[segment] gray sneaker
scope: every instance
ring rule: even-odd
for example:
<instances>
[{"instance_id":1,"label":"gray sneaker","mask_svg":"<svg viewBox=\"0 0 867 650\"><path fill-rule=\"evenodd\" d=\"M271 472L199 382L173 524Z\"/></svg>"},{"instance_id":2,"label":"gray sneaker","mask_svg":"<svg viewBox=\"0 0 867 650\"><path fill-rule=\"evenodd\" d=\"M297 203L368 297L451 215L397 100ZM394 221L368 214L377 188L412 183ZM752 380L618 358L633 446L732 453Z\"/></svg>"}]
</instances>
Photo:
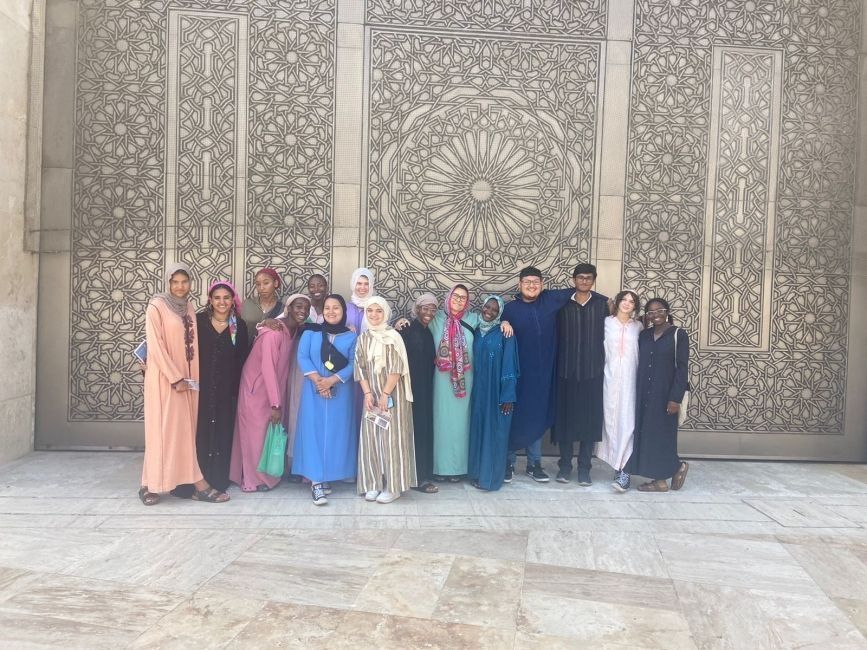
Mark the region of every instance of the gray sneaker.
<instances>
[{"instance_id":1,"label":"gray sneaker","mask_svg":"<svg viewBox=\"0 0 867 650\"><path fill-rule=\"evenodd\" d=\"M627 473L622 471L617 474L615 479L611 484L615 491L622 493L626 492L630 486L630 475Z\"/></svg>"},{"instance_id":2,"label":"gray sneaker","mask_svg":"<svg viewBox=\"0 0 867 650\"><path fill-rule=\"evenodd\" d=\"M571 470L564 469L560 469L557 474L555 480L559 483L569 483L570 479Z\"/></svg>"},{"instance_id":3,"label":"gray sneaker","mask_svg":"<svg viewBox=\"0 0 867 650\"><path fill-rule=\"evenodd\" d=\"M589 470L578 470L578 485L584 487L591 486L592 482Z\"/></svg>"}]
</instances>

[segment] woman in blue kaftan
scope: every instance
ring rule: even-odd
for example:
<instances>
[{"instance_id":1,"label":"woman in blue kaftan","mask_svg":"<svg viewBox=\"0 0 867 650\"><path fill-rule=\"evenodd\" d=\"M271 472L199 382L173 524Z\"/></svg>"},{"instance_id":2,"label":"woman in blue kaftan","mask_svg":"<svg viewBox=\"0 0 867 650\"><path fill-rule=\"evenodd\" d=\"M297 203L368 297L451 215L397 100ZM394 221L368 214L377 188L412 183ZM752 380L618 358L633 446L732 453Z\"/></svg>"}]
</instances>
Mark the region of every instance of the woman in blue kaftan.
<instances>
[{"instance_id":1,"label":"woman in blue kaftan","mask_svg":"<svg viewBox=\"0 0 867 650\"><path fill-rule=\"evenodd\" d=\"M516 386L519 373L516 338L504 338L499 325L504 303L500 296L485 296L476 336L473 341L473 355L475 366L471 405L468 474L474 487L485 490L498 490L504 482L513 405L516 398Z\"/></svg>"}]
</instances>

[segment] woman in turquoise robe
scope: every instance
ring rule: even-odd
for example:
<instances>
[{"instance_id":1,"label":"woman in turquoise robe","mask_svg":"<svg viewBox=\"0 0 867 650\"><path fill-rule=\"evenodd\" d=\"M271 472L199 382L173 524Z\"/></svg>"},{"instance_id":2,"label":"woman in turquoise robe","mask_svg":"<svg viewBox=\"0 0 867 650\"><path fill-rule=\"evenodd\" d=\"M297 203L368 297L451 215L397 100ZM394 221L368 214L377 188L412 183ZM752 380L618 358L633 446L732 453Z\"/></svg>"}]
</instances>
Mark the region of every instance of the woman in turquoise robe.
<instances>
[{"instance_id":1,"label":"woman in turquoise robe","mask_svg":"<svg viewBox=\"0 0 867 650\"><path fill-rule=\"evenodd\" d=\"M429 326L437 346L436 367L433 390L434 404L434 475L456 483L467 473L469 444L470 396L473 385L473 351L474 331L479 322L479 314L469 312L469 291L463 284L457 284L449 293L445 302L445 310L439 310Z\"/></svg>"},{"instance_id":2,"label":"woman in turquoise robe","mask_svg":"<svg viewBox=\"0 0 867 650\"><path fill-rule=\"evenodd\" d=\"M434 477L457 483L467 472L468 465L470 414L470 397L473 387L473 345L476 329L480 320L479 313L469 312L469 292L465 285L457 284L450 291L445 302L445 310L438 311L429 326L436 345L435 371L433 388L434 410ZM508 322L502 321L500 327L506 337L512 337L512 330Z\"/></svg>"},{"instance_id":3,"label":"woman in turquoise robe","mask_svg":"<svg viewBox=\"0 0 867 650\"><path fill-rule=\"evenodd\" d=\"M507 460L509 436L519 368L515 338L505 338L499 328L500 319L504 305L502 297L486 296L483 304L481 318L473 343L474 383L471 400L468 476L475 488L493 491L500 489L503 484Z\"/></svg>"},{"instance_id":4,"label":"woman in turquoise robe","mask_svg":"<svg viewBox=\"0 0 867 650\"><path fill-rule=\"evenodd\" d=\"M342 297L332 294L326 298L324 308L324 324L310 326L303 334L298 345L297 362L304 379L294 447L293 472L311 481L314 504L321 506L327 503L328 482L352 478L356 476L358 431L354 416L355 385L353 374L357 334L346 328L346 306Z\"/></svg>"}]
</instances>

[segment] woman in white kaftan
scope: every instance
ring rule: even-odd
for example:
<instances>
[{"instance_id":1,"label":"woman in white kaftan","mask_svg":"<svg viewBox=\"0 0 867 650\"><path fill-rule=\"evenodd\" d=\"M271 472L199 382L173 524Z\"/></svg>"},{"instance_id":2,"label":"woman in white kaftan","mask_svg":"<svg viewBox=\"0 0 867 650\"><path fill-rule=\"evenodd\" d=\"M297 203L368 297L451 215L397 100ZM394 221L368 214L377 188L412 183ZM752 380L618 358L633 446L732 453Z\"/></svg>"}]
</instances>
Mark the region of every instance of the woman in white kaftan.
<instances>
[{"instance_id":1,"label":"woman in white kaftan","mask_svg":"<svg viewBox=\"0 0 867 650\"><path fill-rule=\"evenodd\" d=\"M638 337L643 327L633 317L639 306L638 296L633 291L621 291L614 299L614 315L606 317L604 337L605 357L603 392L603 440L597 445L596 456L617 471L612 487L621 493L629 488L629 475L623 470L632 453L635 420L636 380L638 360Z\"/></svg>"}]
</instances>

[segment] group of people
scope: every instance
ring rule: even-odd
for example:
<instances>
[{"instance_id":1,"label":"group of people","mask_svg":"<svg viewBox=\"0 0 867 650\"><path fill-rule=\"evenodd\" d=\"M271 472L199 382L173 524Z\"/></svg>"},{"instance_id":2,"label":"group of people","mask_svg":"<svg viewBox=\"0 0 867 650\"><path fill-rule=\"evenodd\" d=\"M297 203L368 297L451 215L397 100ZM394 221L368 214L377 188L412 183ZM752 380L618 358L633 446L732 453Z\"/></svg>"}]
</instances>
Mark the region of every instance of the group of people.
<instances>
[{"instance_id":1,"label":"group of people","mask_svg":"<svg viewBox=\"0 0 867 650\"><path fill-rule=\"evenodd\" d=\"M146 310L147 357L144 370L145 454L139 498L146 506L158 503L163 493L206 502L226 502L232 482L245 492L268 491L284 480L308 483L314 505L326 505L334 481L352 482L366 500L389 504L411 488L429 494L438 492L437 482L469 480L476 489L494 491L513 479L518 451L526 450L528 476L539 482L550 481L541 463L541 440L548 429L560 450L558 482L569 483L577 444L578 485L589 486L593 454L615 469L614 490L629 490L631 473L650 478L637 489L658 492L682 487L689 467L677 455L678 411L688 385L689 336L673 324L668 303L660 297L649 300L642 315L639 295L627 289L611 300L592 290L598 273L591 263L575 267L572 289L545 289L541 270L529 266L520 271L517 294L509 301L498 295L484 295L479 311L472 311L469 288L460 283L450 289L441 308L436 297L428 292L416 298L411 318L393 318L391 307L375 290L373 272L361 267L351 275L349 301L329 291L327 279L319 273L309 277L305 292L282 297L282 280L272 267L257 271L253 295L243 300L230 280L215 281L208 289L207 306L196 314L189 299L192 274L187 266L176 264L166 270L166 291L154 295ZM287 433L285 476L274 476L258 470L268 425L281 425Z\"/></svg>"}]
</instances>

